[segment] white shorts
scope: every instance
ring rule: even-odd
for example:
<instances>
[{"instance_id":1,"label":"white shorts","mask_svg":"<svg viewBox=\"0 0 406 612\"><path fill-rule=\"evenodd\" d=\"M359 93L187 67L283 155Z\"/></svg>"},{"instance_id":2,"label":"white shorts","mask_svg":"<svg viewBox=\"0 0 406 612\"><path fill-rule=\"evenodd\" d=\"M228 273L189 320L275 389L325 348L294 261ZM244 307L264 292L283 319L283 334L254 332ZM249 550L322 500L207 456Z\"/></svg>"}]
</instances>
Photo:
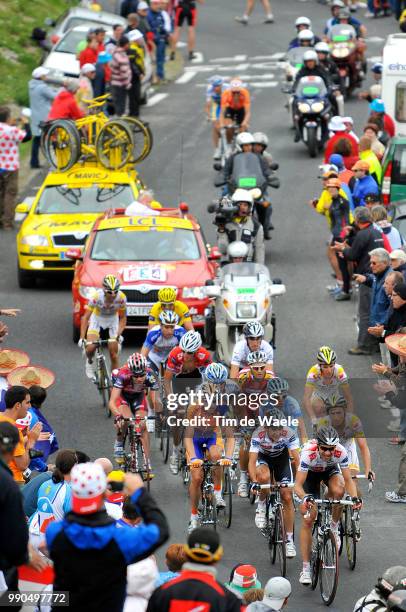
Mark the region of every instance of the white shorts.
<instances>
[{"instance_id":1,"label":"white shorts","mask_svg":"<svg viewBox=\"0 0 406 612\"><path fill-rule=\"evenodd\" d=\"M118 334L118 330L119 318L117 314L113 316L108 317L104 317L98 316L92 313L89 320L88 333L96 334L98 337L100 333L100 329L109 329L109 338L116 338Z\"/></svg>"}]
</instances>

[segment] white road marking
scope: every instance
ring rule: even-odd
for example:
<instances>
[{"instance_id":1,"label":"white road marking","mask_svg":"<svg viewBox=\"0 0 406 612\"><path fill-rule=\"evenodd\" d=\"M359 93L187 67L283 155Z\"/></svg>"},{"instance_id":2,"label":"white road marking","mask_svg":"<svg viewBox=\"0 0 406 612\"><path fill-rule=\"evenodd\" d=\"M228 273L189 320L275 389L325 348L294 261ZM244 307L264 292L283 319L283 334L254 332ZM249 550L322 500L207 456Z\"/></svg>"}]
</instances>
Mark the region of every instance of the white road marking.
<instances>
[{"instance_id":1,"label":"white road marking","mask_svg":"<svg viewBox=\"0 0 406 612\"><path fill-rule=\"evenodd\" d=\"M185 72L174 82L177 84L183 84L187 83L193 79L197 74L197 71L189 70L191 71Z\"/></svg>"},{"instance_id":2,"label":"white road marking","mask_svg":"<svg viewBox=\"0 0 406 612\"><path fill-rule=\"evenodd\" d=\"M276 81L272 81L270 82L250 82L250 87L261 88L266 88L275 87L280 83Z\"/></svg>"},{"instance_id":3,"label":"white road marking","mask_svg":"<svg viewBox=\"0 0 406 612\"><path fill-rule=\"evenodd\" d=\"M146 107L150 107L154 106L166 98L169 95L166 93L158 93L148 99Z\"/></svg>"},{"instance_id":4,"label":"white road marking","mask_svg":"<svg viewBox=\"0 0 406 612\"><path fill-rule=\"evenodd\" d=\"M265 74L255 74L247 75L241 74L239 75L242 81L247 81L262 79L266 79L265 80L269 79L273 79L276 75L271 73L267 73Z\"/></svg>"},{"instance_id":5,"label":"white road marking","mask_svg":"<svg viewBox=\"0 0 406 612\"><path fill-rule=\"evenodd\" d=\"M204 59L203 53L195 51L194 54L195 58L191 60L191 63L195 64L199 64L203 63Z\"/></svg>"},{"instance_id":6,"label":"white road marking","mask_svg":"<svg viewBox=\"0 0 406 612\"><path fill-rule=\"evenodd\" d=\"M213 63L220 63L237 62L241 62L246 61L247 57L246 55L234 55L236 56L228 57L211 59L210 62Z\"/></svg>"}]
</instances>

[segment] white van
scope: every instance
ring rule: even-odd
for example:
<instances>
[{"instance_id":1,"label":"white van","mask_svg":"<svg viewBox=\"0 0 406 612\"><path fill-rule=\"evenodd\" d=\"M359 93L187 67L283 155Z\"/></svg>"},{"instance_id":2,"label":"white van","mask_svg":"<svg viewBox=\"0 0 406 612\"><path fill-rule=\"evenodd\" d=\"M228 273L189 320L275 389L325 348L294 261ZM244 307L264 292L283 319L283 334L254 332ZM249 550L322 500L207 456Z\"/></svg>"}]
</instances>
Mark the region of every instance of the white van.
<instances>
[{"instance_id":1,"label":"white van","mask_svg":"<svg viewBox=\"0 0 406 612\"><path fill-rule=\"evenodd\" d=\"M383 54L382 91L382 98L384 102L386 111L393 119L396 125L396 134L400 136L406 136L406 34L402 33L397 33L388 36L384 49Z\"/></svg>"}]
</instances>

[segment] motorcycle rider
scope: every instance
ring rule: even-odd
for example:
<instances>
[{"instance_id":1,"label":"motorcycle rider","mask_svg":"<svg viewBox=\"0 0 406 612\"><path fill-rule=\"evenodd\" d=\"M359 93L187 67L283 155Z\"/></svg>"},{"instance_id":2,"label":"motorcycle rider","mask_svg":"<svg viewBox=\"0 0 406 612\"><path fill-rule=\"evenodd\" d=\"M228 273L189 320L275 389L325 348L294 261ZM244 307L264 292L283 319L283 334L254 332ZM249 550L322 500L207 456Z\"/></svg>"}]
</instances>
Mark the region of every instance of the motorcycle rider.
<instances>
[{"instance_id":1,"label":"motorcycle rider","mask_svg":"<svg viewBox=\"0 0 406 612\"><path fill-rule=\"evenodd\" d=\"M341 9L345 8L345 3L340 0L333 0L332 4L330 5L331 11L331 12L332 17L327 20L325 29L324 30L324 35L326 35L329 31L334 21L337 17Z\"/></svg>"},{"instance_id":2,"label":"motorcycle rider","mask_svg":"<svg viewBox=\"0 0 406 612\"><path fill-rule=\"evenodd\" d=\"M318 56L319 63L320 67L324 68L328 74L332 85L340 85L340 75L336 63L329 58L330 50L329 46L326 42L322 41L317 43L314 48ZM337 88L334 92L334 96L331 96L331 100L335 114L342 115L344 114L344 98L340 90Z\"/></svg>"},{"instance_id":3,"label":"motorcycle rider","mask_svg":"<svg viewBox=\"0 0 406 612\"><path fill-rule=\"evenodd\" d=\"M269 140L266 134L262 132L255 132L253 135L254 142L253 143L253 152L261 156L264 158L270 167L273 162L272 154L266 150L269 144Z\"/></svg>"},{"instance_id":4,"label":"motorcycle rider","mask_svg":"<svg viewBox=\"0 0 406 612\"><path fill-rule=\"evenodd\" d=\"M326 33L327 37L330 38L330 30L332 26L340 24L346 24L351 25L354 29L356 33L357 38L365 38L367 35L367 30L365 26L357 19L355 17L351 16L350 11L347 7L342 7L338 12L331 22L330 27Z\"/></svg>"},{"instance_id":5,"label":"motorcycle rider","mask_svg":"<svg viewBox=\"0 0 406 612\"><path fill-rule=\"evenodd\" d=\"M370 87L368 91L363 91L358 94L358 98L371 102L375 99L381 97L382 87L381 80L382 82L382 75L383 65L381 62L377 62L372 65L371 71L373 76L374 83Z\"/></svg>"},{"instance_id":6,"label":"motorcycle rider","mask_svg":"<svg viewBox=\"0 0 406 612\"><path fill-rule=\"evenodd\" d=\"M382 575L378 577L377 583L372 591L364 597L361 597L355 604L353 612L365 612L373 610L377 612L385 612L387 609L386 602L393 591L404 588L406 579L406 566L392 566L385 570Z\"/></svg>"},{"instance_id":7,"label":"motorcycle rider","mask_svg":"<svg viewBox=\"0 0 406 612\"><path fill-rule=\"evenodd\" d=\"M232 196L232 200L234 205L238 206L238 211L232 219L224 225L218 225L217 236L218 247L221 253L226 254L229 244L235 241L240 241L244 242L249 246L249 250L247 260L262 264L265 262L265 257L264 234L262 225L252 215L253 205L254 203L252 194L248 191L243 189L237 189Z\"/></svg>"},{"instance_id":8,"label":"motorcycle rider","mask_svg":"<svg viewBox=\"0 0 406 612\"><path fill-rule=\"evenodd\" d=\"M265 185L271 176L271 170L268 163L263 156L253 152L254 138L252 134L248 132L241 132L236 139L236 144L241 150L236 153L227 159L224 169L224 180L228 187L228 191L233 191L238 185L239 179L247 172L252 176L256 176L258 180L259 186Z\"/></svg>"},{"instance_id":9,"label":"motorcycle rider","mask_svg":"<svg viewBox=\"0 0 406 612\"><path fill-rule=\"evenodd\" d=\"M227 249L228 258L230 263L241 263L247 260L248 251L249 251L247 244L241 241L235 241L230 243Z\"/></svg>"},{"instance_id":10,"label":"motorcycle rider","mask_svg":"<svg viewBox=\"0 0 406 612\"><path fill-rule=\"evenodd\" d=\"M311 31L312 25L310 19L304 16L302 16L297 18L295 22L295 26L297 31L297 36L290 41L288 48L288 50L301 46L308 46L306 45L301 45L300 32L305 31ZM319 42L321 40L313 35L315 42Z\"/></svg>"}]
</instances>

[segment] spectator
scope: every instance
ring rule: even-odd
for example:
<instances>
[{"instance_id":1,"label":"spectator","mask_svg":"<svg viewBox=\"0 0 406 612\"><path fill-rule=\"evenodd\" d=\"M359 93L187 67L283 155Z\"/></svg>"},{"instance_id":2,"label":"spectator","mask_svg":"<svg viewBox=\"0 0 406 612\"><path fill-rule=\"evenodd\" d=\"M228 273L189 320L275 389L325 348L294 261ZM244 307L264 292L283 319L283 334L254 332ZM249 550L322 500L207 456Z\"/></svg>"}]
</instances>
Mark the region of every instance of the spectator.
<instances>
[{"instance_id":1,"label":"spectator","mask_svg":"<svg viewBox=\"0 0 406 612\"><path fill-rule=\"evenodd\" d=\"M31 110L31 125L32 139L31 158L30 165L32 169L40 168L39 159L39 155L41 135L41 129L40 124L46 120L53 101L57 94L54 88L45 83L49 71L46 67L41 66L33 70L31 79L28 84L30 108Z\"/></svg>"},{"instance_id":2,"label":"spectator","mask_svg":"<svg viewBox=\"0 0 406 612\"><path fill-rule=\"evenodd\" d=\"M381 62L377 62L372 66L371 70L374 82L371 86L368 91L359 92L358 97L359 99L363 99L371 103L375 99L381 97L382 88L381 84L382 78L382 70L383 66Z\"/></svg>"},{"instance_id":3,"label":"spectator","mask_svg":"<svg viewBox=\"0 0 406 612\"><path fill-rule=\"evenodd\" d=\"M239 612L243 609L241 602L235 595L216 580L216 573L215 564L221 559L223 552L220 542L219 535L216 531L208 528L197 528L189 534L185 552L188 560L183 566L179 577L164 584L155 590L151 597L147 608L147 612L168 612L173 609L173 604L175 600L180 608L183 602L192 601L199 602L202 608L207 607L208 609L219 610L223 609L229 612Z\"/></svg>"},{"instance_id":4,"label":"spectator","mask_svg":"<svg viewBox=\"0 0 406 612\"><path fill-rule=\"evenodd\" d=\"M194 59L195 55L196 32L195 28L196 24L197 14L196 2L203 4L203 0L178 0L176 7L174 21L175 28L173 37L174 39L174 46L176 49L176 44L178 43L181 29L186 20L188 27L188 59L190 60Z\"/></svg>"},{"instance_id":5,"label":"spectator","mask_svg":"<svg viewBox=\"0 0 406 612\"><path fill-rule=\"evenodd\" d=\"M79 87L75 97L77 103L80 109L84 114L88 114L88 106L84 100L91 100L94 96L92 82L95 78L96 74L96 65L88 63L82 66L80 73L79 83Z\"/></svg>"},{"instance_id":6,"label":"spectator","mask_svg":"<svg viewBox=\"0 0 406 612\"><path fill-rule=\"evenodd\" d=\"M1 105L0 110L0 225L5 230L10 230L14 227L13 223L18 189L18 173L20 165L19 152L19 144L27 141L31 139L31 129L27 118L22 116L17 127L16 121L11 118L11 112L9 108Z\"/></svg>"},{"instance_id":7,"label":"spectator","mask_svg":"<svg viewBox=\"0 0 406 612\"><path fill-rule=\"evenodd\" d=\"M342 140L346 140L351 146L351 156L357 158L358 158L358 144L356 140L346 131L346 127L342 120L342 118L338 116L334 116L330 121L328 125L328 128L333 134L327 142L325 152L324 162L326 163L329 159L332 153L337 152L333 150L335 144Z\"/></svg>"},{"instance_id":8,"label":"spectator","mask_svg":"<svg viewBox=\"0 0 406 612\"><path fill-rule=\"evenodd\" d=\"M378 136L378 126L373 123L368 123L364 128L363 132L364 136L367 136L371 141L371 149L377 157L380 162L383 157L385 152L385 146L379 141Z\"/></svg>"},{"instance_id":9,"label":"spectator","mask_svg":"<svg viewBox=\"0 0 406 612\"><path fill-rule=\"evenodd\" d=\"M350 170L354 164L358 159L358 155L354 156L352 153L352 145L347 139L341 138L334 143L332 147L332 154L340 154L343 158L344 165L346 169Z\"/></svg>"},{"instance_id":10,"label":"spectator","mask_svg":"<svg viewBox=\"0 0 406 612\"><path fill-rule=\"evenodd\" d=\"M244 604L248 606L250 604L255 602L259 602L263 600L264 593L264 589L260 588L262 589L251 589L244 593L243 600Z\"/></svg>"},{"instance_id":11,"label":"spectator","mask_svg":"<svg viewBox=\"0 0 406 612\"><path fill-rule=\"evenodd\" d=\"M94 96L98 97L105 94L106 89L106 85L111 79L111 74L110 63L112 59L112 55L111 55L105 51L100 51L98 55L96 66L96 75L92 83L93 87Z\"/></svg>"},{"instance_id":12,"label":"spectator","mask_svg":"<svg viewBox=\"0 0 406 612\"><path fill-rule=\"evenodd\" d=\"M249 589L260 589L262 586L257 576L257 572L254 566L246 564L239 564L233 571L229 582L225 586L242 600L244 595Z\"/></svg>"},{"instance_id":13,"label":"spectator","mask_svg":"<svg viewBox=\"0 0 406 612\"><path fill-rule=\"evenodd\" d=\"M187 557L185 552L184 545L176 543L177 544L171 544L167 549L165 556L165 560L168 570L167 572L159 572L159 576L156 585L157 587L165 583L174 578L178 577L183 565L187 561Z\"/></svg>"},{"instance_id":14,"label":"spectator","mask_svg":"<svg viewBox=\"0 0 406 612\"><path fill-rule=\"evenodd\" d=\"M147 3L143 0L139 2L137 14L139 18L138 28L142 33L147 44L148 48L151 53L155 51L154 36L151 30L148 20L148 15L149 7ZM128 22L130 18L129 15Z\"/></svg>"},{"instance_id":15,"label":"spectator","mask_svg":"<svg viewBox=\"0 0 406 612\"><path fill-rule=\"evenodd\" d=\"M124 607L123 612L143 612L147 609L149 598L154 590L156 581L158 576L158 571L156 563L152 556L137 563L129 565L127 571L127 595Z\"/></svg>"},{"instance_id":16,"label":"spectator","mask_svg":"<svg viewBox=\"0 0 406 612\"><path fill-rule=\"evenodd\" d=\"M99 52L99 43L94 32L91 37L88 37L87 44L86 48L81 51L79 55L79 60L80 68L86 64L96 65Z\"/></svg>"},{"instance_id":17,"label":"spectator","mask_svg":"<svg viewBox=\"0 0 406 612\"><path fill-rule=\"evenodd\" d=\"M353 191L353 198L355 207L361 206L365 206L365 195L372 193L378 194L379 192L377 183L369 174L369 163L365 161L360 160L351 168L354 172L356 180Z\"/></svg>"},{"instance_id":18,"label":"spectator","mask_svg":"<svg viewBox=\"0 0 406 612\"><path fill-rule=\"evenodd\" d=\"M123 25L121 24L115 24L114 26L113 24L113 29L112 36L106 41L105 48L106 52L110 54L112 54L120 39L124 34L125 33L125 29Z\"/></svg>"},{"instance_id":19,"label":"spectator","mask_svg":"<svg viewBox=\"0 0 406 612\"><path fill-rule=\"evenodd\" d=\"M355 210L354 217L354 229L347 237L345 243L335 243L334 250L342 252L346 260L355 264L357 273L362 274L370 273L370 259L369 252L383 245L382 233L378 229L374 227L370 211L366 208L362 207ZM357 355L364 354L371 354L373 344L371 336L367 333L370 326L371 292L370 287L361 283L359 290L358 317L358 325L359 329L357 346L351 349L348 353Z\"/></svg>"},{"instance_id":20,"label":"spectator","mask_svg":"<svg viewBox=\"0 0 406 612\"><path fill-rule=\"evenodd\" d=\"M139 28L140 18L138 14L136 13L132 13L128 16L127 20L128 24L123 34L127 36L131 31L138 30Z\"/></svg>"},{"instance_id":21,"label":"spectator","mask_svg":"<svg viewBox=\"0 0 406 612\"><path fill-rule=\"evenodd\" d=\"M131 88L132 76L130 61L127 52L129 49L129 40L127 36L122 36L113 52L111 67L112 76L111 79L111 84L116 116L121 116L125 114L128 93Z\"/></svg>"},{"instance_id":22,"label":"spectator","mask_svg":"<svg viewBox=\"0 0 406 612\"><path fill-rule=\"evenodd\" d=\"M372 150L372 141L365 135L360 138L359 144L359 153L360 159L368 163L369 165L369 170L370 174L374 179L378 185L380 185L382 176L382 168L380 163L376 155Z\"/></svg>"},{"instance_id":23,"label":"spectator","mask_svg":"<svg viewBox=\"0 0 406 612\"><path fill-rule=\"evenodd\" d=\"M358 137L353 130L354 122L353 123L353 118L349 116L347 116L342 118L342 122L344 123L346 129L346 133L347 133L352 136L354 140L358 143L359 143L359 139Z\"/></svg>"},{"instance_id":24,"label":"spectator","mask_svg":"<svg viewBox=\"0 0 406 612\"><path fill-rule=\"evenodd\" d=\"M372 335L378 338L380 343L384 343L386 337L396 333L402 328L406 326L406 298L403 297L406 289L406 285L400 272L390 272L385 279L384 288L386 293L391 301L391 307L389 311L387 320L384 324L368 328L368 332ZM399 364L395 354L390 353L393 368Z\"/></svg>"},{"instance_id":25,"label":"spectator","mask_svg":"<svg viewBox=\"0 0 406 612\"><path fill-rule=\"evenodd\" d=\"M381 198L379 194L377 193L378 194L369 193L364 196L365 207L366 207L371 211L373 207L374 207L381 204Z\"/></svg>"},{"instance_id":26,"label":"spectator","mask_svg":"<svg viewBox=\"0 0 406 612\"><path fill-rule=\"evenodd\" d=\"M353 612L367 612L368 610L375 610L375 612L384 612L386 609L386 604L388 596L397 589L401 588L406 578L406 567L402 566L393 566L384 571L382 575L378 577L377 583L374 589L369 594L364 597L362 597L356 602Z\"/></svg>"},{"instance_id":27,"label":"spectator","mask_svg":"<svg viewBox=\"0 0 406 612\"><path fill-rule=\"evenodd\" d=\"M390 254L392 270L396 271L401 272L406 282L406 252L401 249L394 249Z\"/></svg>"},{"instance_id":28,"label":"spectator","mask_svg":"<svg viewBox=\"0 0 406 612\"><path fill-rule=\"evenodd\" d=\"M398 229L392 226L392 225L388 220L388 213L386 207L380 205L376 205L371 208L371 212L372 218L374 222L382 232L388 241L387 246L385 243L385 248L387 247L390 253L391 252L396 249L400 249L404 243L403 239Z\"/></svg>"},{"instance_id":29,"label":"spectator","mask_svg":"<svg viewBox=\"0 0 406 612\"><path fill-rule=\"evenodd\" d=\"M150 8L147 17L149 25L154 36L154 42L156 49L156 76L155 83L165 82L165 74L164 69L166 45L168 40L169 31L166 30L164 17L160 8L160 0L151 0Z\"/></svg>"},{"instance_id":30,"label":"spectator","mask_svg":"<svg viewBox=\"0 0 406 612\"><path fill-rule=\"evenodd\" d=\"M130 61L131 73L132 74L131 87L129 91L129 116L139 117L141 98L141 82L145 72L144 58L145 56L145 47L143 41L143 34L138 30L133 30L127 34L130 44L127 53Z\"/></svg>"},{"instance_id":31,"label":"spectator","mask_svg":"<svg viewBox=\"0 0 406 612\"><path fill-rule=\"evenodd\" d=\"M139 2L138 0L123 0L123 1L120 7L120 15L125 18L129 18L128 17L129 14L133 14L137 12L137 10Z\"/></svg>"},{"instance_id":32,"label":"spectator","mask_svg":"<svg viewBox=\"0 0 406 612\"><path fill-rule=\"evenodd\" d=\"M34 449L42 452L42 459L34 459L30 464L30 469L41 472L45 471L49 468L46 464L48 457L59 449L59 444L52 426L49 423L42 412L42 406L46 399L47 395L46 389L38 385L29 386L29 391L31 399L31 407L28 409L32 416L31 428L39 421L42 425L42 434L49 433L49 437L46 439L39 439L35 444Z\"/></svg>"},{"instance_id":33,"label":"spectator","mask_svg":"<svg viewBox=\"0 0 406 612\"><path fill-rule=\"evenodd\" d=\"M72 499L72 511L67 514L62 522L51 523L46 532L46 538L49 554L54 564L55 577L54 584L54 591L70 591L70 606L78 612L93 609L107 610L111 612L121 612L125 601L127 565L139 561L153 553L168 537L168 526L164 516L149 493L144 489L142 481L138 475L126 474L124 481L124 492L131 496L131 500L140 510L144 523L135 529L128 527L116 528L116 522L108 516L104 508L104 497L106 489L106 477L100 465L89 463L74 466L71 473ZM97 554L93 553L97 547Z\"/></svg>"},{"instance_id":34,"label":"spectator","mask_svg":"<svg viewBox=\"0 0 406 612\"><path fill-rule=\"evenodd\" d=\"M385 107L384 103L382 99L374 99L369 105L371 112L367 122L377 122L377 124L381 133L384 133L384 137L382 139L382 134L379 134L379 138L383 144L386 144L387 140L395 136L396 129L395 124L393 120L385 111Z\"/></svg>"},{"instance_id":35,"label":"spectator","mask_svg":"<svg viewBox=\"0 0 406 612\"><path fill-rule=\"evenodd\" d=\"M19 442L14 449L13 458L8 464L11 471L16 482L21 486L25 483L23 472L28 468L30 461L29 451L33 448L41 432L42 425L38 422L27 434L26 443L24 443L24 439L20 430L19 433ZM22 419L26 417L28 409L30 405L30 397L28 389L22 386L12 386L5 392L5 404L6 408L4 412L0 414L0 422L8 422L15 426L17 419Z\"/></svg>"},{"instance_id":36,"label":"spectator","mask_svg":"<svg viewBox=\"0 0 406 612\"><path fill-rule=\"evenodd\" d=\"M75 99L75 95L79 88L79 83L78 79L72 79L70 78L65 80L64 85L55 98L52 105L47 119L50 121L58 119L70 119L74 120L82 118L84 114L79 107Z\"/></svg>"},{"instance_id":37,"label":"spectator","mask_svg":"<svg viewBox=\"0 0 406 612\"><path fill-rule=\"evenodd\" d=\"M266 584L264 590L264 596L262 602L254 602L247 607L246 612L273 612L281 610L287 607L289 597L291 593L291 584L286 578L280 577L272 577Z\"/></svg>"},{"instance_id":38,"label":"spectator","mask_svg":"<svg viewBox=\"0 0 406 612\"><path fill-rule=\"evenodd\" d=\"M338 177L342 183L348 185L349 189L352 190L355 183L355 177L353 171L345 167L344 160L342 155L337 153L333 153L329 159L329 163L335 165L338 170Z\"/></svg>"}]
</instances>

